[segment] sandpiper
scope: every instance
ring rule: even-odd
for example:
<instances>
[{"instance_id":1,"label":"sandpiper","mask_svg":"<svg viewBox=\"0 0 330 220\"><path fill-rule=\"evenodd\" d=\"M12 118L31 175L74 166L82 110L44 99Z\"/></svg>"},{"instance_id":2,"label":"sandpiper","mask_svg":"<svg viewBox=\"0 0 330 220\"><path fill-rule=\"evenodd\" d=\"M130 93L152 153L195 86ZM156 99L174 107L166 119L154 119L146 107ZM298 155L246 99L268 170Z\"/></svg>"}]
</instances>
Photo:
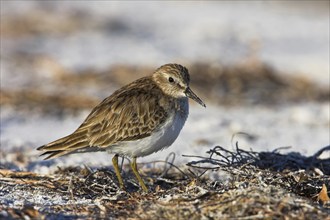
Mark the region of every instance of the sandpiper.
<instances>
[{"instance_id":1,"label":"sandpiper","mask_svg":"<svg viewBox=\"0 0 330 220\"><path fill-rule=\"evenodd\" d=\"M148 155L168 147L176 140L188 116L189 109L188 98L191 98L201 105L206 107L202 100L189 88L190 77L187 68L177 64L166 64L157 69L152 75L141 78L121 88L105 99L100 104L95 107L78 129L71 134L67 136L42 146L36 149L45 152L40 155L49 155L44 159L50 159L73 153L104 151L114 154L112 159L113 165L120 187L124 190L124 183L121 176L118 164L118 156L130 157L132 160L130 164L133 172L143 190L148 191L146 186L137 170L136 158Z\"/></svg>"}]
</instances>

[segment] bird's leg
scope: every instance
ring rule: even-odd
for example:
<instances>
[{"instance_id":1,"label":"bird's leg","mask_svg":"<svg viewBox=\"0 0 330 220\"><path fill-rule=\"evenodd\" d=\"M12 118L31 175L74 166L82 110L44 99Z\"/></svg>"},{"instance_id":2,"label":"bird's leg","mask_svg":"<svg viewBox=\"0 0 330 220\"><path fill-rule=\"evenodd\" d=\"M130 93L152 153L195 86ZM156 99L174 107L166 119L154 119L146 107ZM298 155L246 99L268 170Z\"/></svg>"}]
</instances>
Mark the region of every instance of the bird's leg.
<instances>
[{"instance_id":1,"label":"bird's leg","mask_svg":"<svg viewBox=\"0 0 330 220\"><path fill-rule=\"evenodd\" d=\"M144 182L138 172L137 167L136 161L136 157L134 157L132 162L130 163L132 170L136 177L139 183L143 190L143 191L148 192L148 190Z\"/></svg>"},{"instance_id":2,"label":"bird's leg","mask_svg":"<svg viewBox=\"0 0 330 220\"><path fill-rule=\"evenodd\" d=\"M123 180L121 176L120 171L118 164L118 156L116 153L112 159L112 161L115 172L116 175L121 189L125 189Z\"/></svg>"}]
</instances>

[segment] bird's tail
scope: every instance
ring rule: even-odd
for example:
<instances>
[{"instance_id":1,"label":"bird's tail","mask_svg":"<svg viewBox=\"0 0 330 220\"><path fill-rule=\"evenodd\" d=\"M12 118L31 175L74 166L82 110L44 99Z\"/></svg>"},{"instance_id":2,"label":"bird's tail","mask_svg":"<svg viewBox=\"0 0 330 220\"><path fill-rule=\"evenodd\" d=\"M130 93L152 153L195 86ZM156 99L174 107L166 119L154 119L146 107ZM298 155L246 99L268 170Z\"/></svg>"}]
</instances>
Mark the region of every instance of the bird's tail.
<instances>
[{"instance_id":1,"label":"bird's tail","mask_svg":"<svg viewBox=\"0 0 330 220\"><path fill-rule=\"evenodd\" d=\"M72 153L77 152L83 152L85 148L89 148L89 144L87 140L86 139L86 133L83 131L77 131L67 136L42 146L41 146L36 149L44 152L39 156L47 155L45 159L50 159L55 158Z\"/></svg>"}]
</instances>

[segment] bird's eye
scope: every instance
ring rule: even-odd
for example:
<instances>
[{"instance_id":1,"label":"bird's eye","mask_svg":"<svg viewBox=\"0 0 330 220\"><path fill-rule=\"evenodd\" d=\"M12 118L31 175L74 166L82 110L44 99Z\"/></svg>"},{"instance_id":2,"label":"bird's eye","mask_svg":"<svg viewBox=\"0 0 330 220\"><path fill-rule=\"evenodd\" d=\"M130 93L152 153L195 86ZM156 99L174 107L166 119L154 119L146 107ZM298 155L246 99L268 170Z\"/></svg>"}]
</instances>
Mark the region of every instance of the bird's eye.
<instances>
[{"instance_id":1,"label":"bird's eye","mask_svg":"<svg viewBox=\"0 0 330 220\"><path fill-rule=\"evenodd\" d=\"M171 77L168 78L168 79L170 83L173 83L174 81L175 80Z\"/></svg>"}]
</instances>

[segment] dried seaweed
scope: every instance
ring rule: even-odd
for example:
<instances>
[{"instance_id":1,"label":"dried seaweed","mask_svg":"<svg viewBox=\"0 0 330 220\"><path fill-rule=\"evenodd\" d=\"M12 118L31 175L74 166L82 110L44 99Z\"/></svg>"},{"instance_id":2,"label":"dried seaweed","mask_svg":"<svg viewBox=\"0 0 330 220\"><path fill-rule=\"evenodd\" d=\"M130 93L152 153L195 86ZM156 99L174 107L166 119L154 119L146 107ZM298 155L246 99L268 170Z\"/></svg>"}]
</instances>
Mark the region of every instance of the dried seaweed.
<instances>
[{"instance_id":1,"label":"dried seaweed","mask_svg":"<svg viewBox=\"0 0 330 220\"><path fill-rule=\"evenodd\" d=\"M144 166L140 164L150 191L146 193L141 192L131 172L123 172L127 191L120 190L114 173L108 168L94 170L87 167L68 167L60 168L51 175L40 175L35 173L6 170L0 170L0 194L1 198L9 197L0 203L0 217L9 218L89 218L182 219L220 218L251 219L282 219L289 218L302 219L321 218L326 219L330 213L327 190L330 184L329 169L329 158L323 159L318 158L322 152L329 151L329 145L310 157L306 157L296 153L280 154L278 149L271 152L257 152L240 149L237 143L235 151L230 151L223 147L217 146L207 152L207 157L196 155L185 156L193 159L186 166L178 167L174 165L175 154L170 154L165 161L153 161L152 164L165 164L161 166ZM24 203L17 204L9 198L19 200L21 196L26 196ZM38 198L41 196L49 202L43 203L30 197Z\"/></svg>"}]
</instances>

